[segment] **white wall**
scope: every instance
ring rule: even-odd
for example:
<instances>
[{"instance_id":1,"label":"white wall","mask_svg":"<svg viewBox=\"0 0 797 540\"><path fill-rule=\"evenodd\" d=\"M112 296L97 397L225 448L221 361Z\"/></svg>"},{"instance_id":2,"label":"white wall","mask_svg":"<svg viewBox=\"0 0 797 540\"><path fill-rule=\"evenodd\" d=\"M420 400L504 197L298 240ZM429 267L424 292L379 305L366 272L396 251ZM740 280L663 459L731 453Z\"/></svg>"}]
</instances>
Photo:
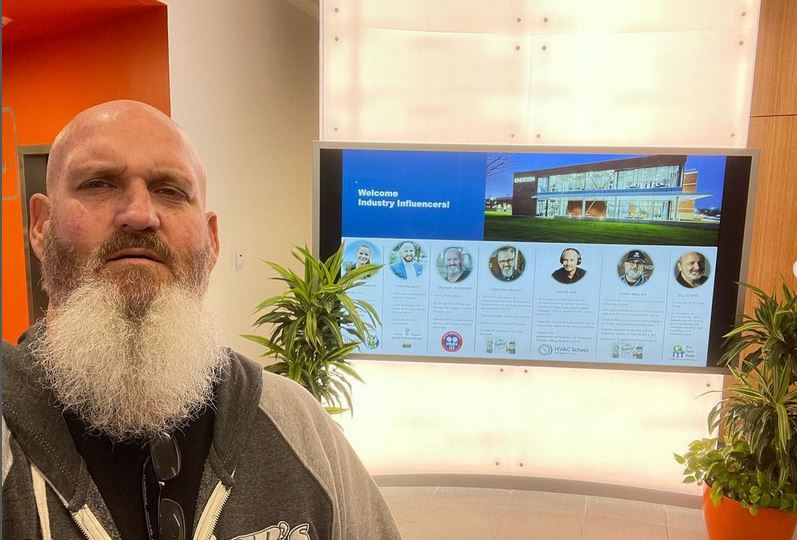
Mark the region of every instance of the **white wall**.
<instances>
[{"instance_id":1,"label":"white wall","mask_svg":"<svg viewBox=\"0 0 797 540\"><path fill-rule=\"evenodd\" d=\"M291 245L311 243L311 200L312 142L318 135L318 21L286 0L168 0L168 14L172 117L189 133L203 159L208 177L208 208L218 212L221 236L221 251L209 295L226 343L254 359L259 353L259 348L238 335L253 332L251 311L259 301L281 290L261 258L289 264ZM244 254L243 268L236 271L233 260L236 251Z\"/></svg>"}]
</instances>

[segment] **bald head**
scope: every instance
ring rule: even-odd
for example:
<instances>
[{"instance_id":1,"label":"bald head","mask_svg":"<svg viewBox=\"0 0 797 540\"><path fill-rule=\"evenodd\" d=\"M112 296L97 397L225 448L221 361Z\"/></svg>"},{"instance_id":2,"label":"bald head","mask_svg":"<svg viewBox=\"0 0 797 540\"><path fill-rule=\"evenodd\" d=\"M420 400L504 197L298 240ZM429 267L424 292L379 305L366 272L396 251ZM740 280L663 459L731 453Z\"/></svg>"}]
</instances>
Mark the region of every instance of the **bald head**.
<instances>
[{"instance_id":1,"label":"bald head","mask_svg":"<svg viewBox=\"0 0 797 540\"><path fill-rule=\"evenodd\" d=\"M90 141L108 142L114 131L129 131L136 132L142 137L164 139L173 144L179 158L183 159L195 175L203 205L205 200L205 172L198 154L186 134L173 120L157 108L141 102L129 100L116 100L93 106L77 114L58 134L51 148L47 167L46 184L48 193L52 196L58 192L53 188L70 169L72 153Z\"/></svg>"}]
</instances>

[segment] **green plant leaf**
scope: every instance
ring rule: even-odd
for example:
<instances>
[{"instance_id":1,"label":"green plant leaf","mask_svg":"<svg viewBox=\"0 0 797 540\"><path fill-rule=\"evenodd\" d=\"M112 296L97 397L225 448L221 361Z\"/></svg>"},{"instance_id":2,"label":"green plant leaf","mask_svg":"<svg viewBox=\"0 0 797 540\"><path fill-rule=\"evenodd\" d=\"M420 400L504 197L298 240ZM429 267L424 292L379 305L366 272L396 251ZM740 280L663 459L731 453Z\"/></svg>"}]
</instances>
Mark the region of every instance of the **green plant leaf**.
<instances>
[{"instance_id":1,"label":"green plant leaf","mask_svg":"<svg viewBox=\"0 0 797 540\"><path fill-rule=\"evenodd\" d=\"M781 298L748 285L758 301L750 316L745 315L740 323L726 334L722 361L728 363L733 382L725 391L719 403L709 411L707 423L712 434L715 430L723 434L724 444L712 447L709 439L693 441L683 455L684 477L711 482L712 500L721 495L726 495L738 501L754 515L762 507L797 509L797 424L797 296L783 281Z\"/></svg>"},{"instance_id":2,"label":"green plant leaf","mask_svg":"<svg viewBox=\"0 0 797 540\"><path fill-rule=\"evenodd\" d=\"M306 246L297 246L292 251L293 258L301 265L301 273L273 262L265 262L277 275L274 279L282 281L286 287L284 292L261 301L251 313L259 313L254 325L258 327L268 325L269 333L267 337L246 334L245 338L263 347L265 355L277 358L277 362L265 367L267 371L288 377L302 385L323 405L330 411L353 411L350 380L362 381L361 377L346 361L347 357L357 351L361 343L367 339L380 323L378 313L367 301L349 297L347 292L357 287L381 270L382 266L371 264L342 271L344 248L342 244L337 251L324 261L315 258Z\"/></svg>"}]
</instances>

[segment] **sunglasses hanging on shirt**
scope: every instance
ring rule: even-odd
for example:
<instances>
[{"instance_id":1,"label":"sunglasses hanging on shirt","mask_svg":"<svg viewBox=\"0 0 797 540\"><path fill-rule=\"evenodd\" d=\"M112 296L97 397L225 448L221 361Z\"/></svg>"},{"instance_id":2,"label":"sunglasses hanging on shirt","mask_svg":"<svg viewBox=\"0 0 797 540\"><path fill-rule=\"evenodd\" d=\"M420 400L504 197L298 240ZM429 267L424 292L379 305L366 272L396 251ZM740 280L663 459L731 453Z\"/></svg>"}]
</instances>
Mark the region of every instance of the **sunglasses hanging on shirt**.
<instances>
[{"instance_id":1,"label":"sunglasses hanging on shirt","mask_svg":"<svg viewBox=\"0 0 797 540\"><path fill-rule=\"evenodd\" d=\"M186 540L186 525L183 509L177 501L163 496L163 490L167 482L174 479L179 475L181 468L181 457L179 447L175 438L168 434L159 434L149 442L150 455L145 463L142 478L142 488L147 526L150 536L152 536L152 528L149 517L146 492L146 472L147 464L151 463L159 487L158 510L158 540Z\"/></svg>"}]
</instances>

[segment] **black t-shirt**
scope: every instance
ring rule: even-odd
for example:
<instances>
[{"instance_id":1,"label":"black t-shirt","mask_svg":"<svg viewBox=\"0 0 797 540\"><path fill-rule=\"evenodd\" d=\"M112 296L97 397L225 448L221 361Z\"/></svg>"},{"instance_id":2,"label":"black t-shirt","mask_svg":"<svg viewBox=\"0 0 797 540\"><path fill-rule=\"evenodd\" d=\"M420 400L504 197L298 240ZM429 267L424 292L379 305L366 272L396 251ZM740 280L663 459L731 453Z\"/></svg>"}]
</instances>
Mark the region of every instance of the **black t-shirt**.
<instances>
[{"instance_id":1,"label":"black t-shirt","mask_svg":"<svg viewBox=\"0 0 797 540\"><path fill-rule=\"evenodd\" d=\"M77 449L86 463L88 470L107 506L123 540L149 539L144 508L143 485L142 479L146 476L146 492L148 512L154 539L158 538L158 527L157 508L159 493L158 485L149 459L149 446L146 440L136 440L114 443L108 436L88 434L84 423L74 414L65 412L64 416ZM193 525L199 489L204 465L212 439L214 416L213 407L205 407L200 416L175 434L181 455L181 471L176 478L167 482L163 489L163 496L176 500L182 506L187 525L186 538L193 537Z\"/></svg>"}]
</instances>

